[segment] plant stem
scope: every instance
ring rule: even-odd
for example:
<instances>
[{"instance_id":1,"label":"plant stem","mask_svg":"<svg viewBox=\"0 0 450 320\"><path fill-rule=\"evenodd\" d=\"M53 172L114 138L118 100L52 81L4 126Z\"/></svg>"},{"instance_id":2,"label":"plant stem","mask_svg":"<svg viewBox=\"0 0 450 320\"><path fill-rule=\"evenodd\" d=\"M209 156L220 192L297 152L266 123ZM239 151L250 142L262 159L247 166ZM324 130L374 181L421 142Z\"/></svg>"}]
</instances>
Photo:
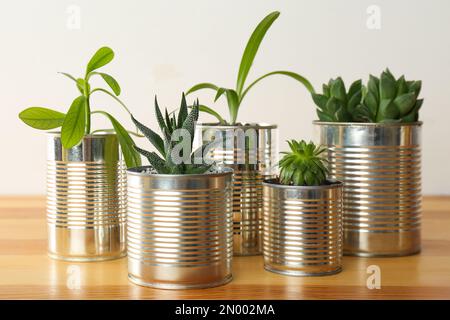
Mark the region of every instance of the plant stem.
<instances>
[{"instance_id":1,"label":"plant stem","mask_svg":"<svg viewBox=\"0 0 450 320\"><path fill-rule=\"evenodd\" d=\"M84 90L84 95L86 99L86 122L85 133L86 135L90 134L91 128L91 119L90 100L90 94L88 84L88 77L86 77L85 80Z\"/></svg>"}]
</instances>

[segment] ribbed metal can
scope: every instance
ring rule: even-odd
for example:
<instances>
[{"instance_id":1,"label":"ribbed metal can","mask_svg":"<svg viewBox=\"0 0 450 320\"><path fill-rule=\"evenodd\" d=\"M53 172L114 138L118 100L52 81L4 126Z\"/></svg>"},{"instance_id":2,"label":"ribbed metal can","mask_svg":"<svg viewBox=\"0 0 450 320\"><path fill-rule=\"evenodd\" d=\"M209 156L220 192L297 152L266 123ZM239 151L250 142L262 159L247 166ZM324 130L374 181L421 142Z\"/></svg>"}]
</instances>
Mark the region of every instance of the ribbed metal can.
<instances>
[{"instance_id":1,"label":"ribbed metal can","mask_svg":"<svg viewBox=\"0 0 450 320\"><path fill-rule=\"evenodd\" d=\"M322 186L296 186L279 184L275 178L263 182L264 200L264 243L263 250L265 270L285 275L300 276L319 276L333 274L340 272L342 268L343 242L342 209L343 182L334 181Z\"/></svg>"},{"instance_id":2,"label":"ribbed metal can","mask_svg":"<svg viewBox=\"0 0 450 320\"><path fill-rule=\"evenodd\" d=\"M259 124L226 125L206 124L197 124L195 145L199 146L206 142L221 140L223 141L210 149L209 157L217 163L233 169L234 173L233 194L233 231L234 255L258 255L262 253L262 180L273 177L275 173L274 167L277 161L278 149L277 125ZM240 139L243 134L244 140Z\"/></svg>"},{"instance_id":3,"label":"ribbed metal can","mask_svg":"<svg viewBox=\"0 0 450 320\"><path fill-rule=\"evenodd\" d=\"M363 256L403 256L420 252L421 244L421 123L333 123L315 122L321 144L328 146L328 157L332 178L344 181L344 254Z\"/></svg>"},{"instance_id":4,"label":"ribbed metal can","mask_svg":"<svg viewBox=\"0 0 450 320\"><path fill-rule=\"evenodd\" d=\"M47 139L47 214L48 236L48 251L51 258L73 261L96 261L114 259L126 256L126 173L116 134L104 134L86 135L78 146L68 149L62 148L60 133L49 133Z\"/></svg>"},{"instance_id":5,"label":"ribbed metal can","mask_svg":"<svg viewBox=\"0 0 450 320\"><path fill-rule=\"evenodd\" d=\"M217 173L180 175L152 174L143 172L146 167L128 169L128 223L127 227L129 280L139 285L168 289L178 289L201 288L217 286L227 283L232 280L232 210L231 206L232 178L232 170L225 168Z\"/></svg>"}]
</instances>

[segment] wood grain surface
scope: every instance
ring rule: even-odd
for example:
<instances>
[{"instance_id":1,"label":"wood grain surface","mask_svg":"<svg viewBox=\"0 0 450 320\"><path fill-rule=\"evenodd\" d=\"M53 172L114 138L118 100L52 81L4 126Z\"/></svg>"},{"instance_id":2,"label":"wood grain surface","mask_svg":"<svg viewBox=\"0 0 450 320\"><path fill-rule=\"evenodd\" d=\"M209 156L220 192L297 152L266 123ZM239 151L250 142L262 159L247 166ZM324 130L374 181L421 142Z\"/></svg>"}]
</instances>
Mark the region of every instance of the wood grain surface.
<instances>
[{"instance_id":1,"label":"wood grain surface","mask_svg":"<svg viewBox=\"0 0 450 320\"><path fill-rule=\"evenodd\" d=\"M1 197L0 204L0 299L450 299L450 198L442 197L425 197L423 204L423 247L421 253L414 256L395 258L366 258L344 257L344 270L337 275L322 277L287 277L268 272L263 269L262 257L236 257L233 263L233 281L227 285L210 289L169 291L140 287L127 281L127 258L106 262L84 263L75 263L56 261L47 257L46 242L45 197ZM381 269L381 288L369 290L366 285L368 275L367 267L371 265L378 265ZM72 282L74 274L79 274L79 282Z\"/></svg>"}]
</instances>

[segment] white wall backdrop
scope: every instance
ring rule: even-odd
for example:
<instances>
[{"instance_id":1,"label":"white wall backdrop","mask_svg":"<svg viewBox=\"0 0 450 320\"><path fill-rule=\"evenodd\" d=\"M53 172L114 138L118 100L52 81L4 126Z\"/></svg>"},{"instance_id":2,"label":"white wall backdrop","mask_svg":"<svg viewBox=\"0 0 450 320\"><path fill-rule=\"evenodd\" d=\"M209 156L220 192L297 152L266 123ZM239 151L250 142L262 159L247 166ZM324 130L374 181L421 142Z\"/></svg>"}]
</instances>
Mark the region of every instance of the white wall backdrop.
<instances>
[{"instance_id":1,"label":"white wall backdrop","mask_svg":"<svg viewBox=\"0 0 450 320\"><path fill-rule=\"evenodd\" d=\"M56 73L61 70L82 76L87 60L100 46L107 45L115 49L116 59L105 69L120 81L123 99L138 117L155 126L153 111L153 97L157 93L161 106L178 107L181 92L197 82L207 81L234 88L242 51L254 27L269 11L278 10L282 13L266 36L249 76L250 80L266 72L281 69L296 71L308 77L317 88L331 77L341 76L348 81L361 77L365 80L369 73L379 74L387 65L396 76L404 73L407 78L424 80L422 95L425 99L420 118L425 122L423 144L423 185L425 194L450 194L450 97L450 1L446 0L290 0L224 1L220 0L160 1L129 0L125 1L99 0L1 1L0 18L0 77L1 119L0 194L45 194L46 150L45 135L22 124L16 115L27 106L46 106L65 111L78 92L72 83ZM315 109L307 91L290 78L274 77L261 82L246 98L240 112L240 120L278 123L282 150L288 138L313 138L312 122L315 117ZM106 108L130 126L128 116L108 98L98 97L93 102L94 106ZM374 4L380 9L380 29L373 29L367 9ZM197 95L203 103L211 105L212 92ZM227 111L224 102L215 105L222 112ZM102 127L107 123L95 118L96 127ZM79 29L73 14L79 9Z\"/></svg>"}]
</instances>

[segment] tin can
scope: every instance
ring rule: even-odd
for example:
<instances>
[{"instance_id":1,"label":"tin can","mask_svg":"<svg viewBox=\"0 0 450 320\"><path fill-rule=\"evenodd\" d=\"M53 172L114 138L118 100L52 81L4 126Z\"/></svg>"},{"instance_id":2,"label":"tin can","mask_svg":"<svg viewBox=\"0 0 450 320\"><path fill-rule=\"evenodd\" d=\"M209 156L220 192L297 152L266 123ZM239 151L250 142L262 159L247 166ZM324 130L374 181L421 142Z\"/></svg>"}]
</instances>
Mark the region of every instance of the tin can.
<instances>
[{"instance_id":1,"label":"tin can","mask_svg":"<svg viewBox=\"0 0 450 320\"><path fill-rule=\"evenodd\" d=\"M231 201L232 183L232 170L226 168L217 173L176 175L160 174L150 174L142 171L147 167L128 169L128 224L127 228L129 280L139 285L168 289L202 288L222 285L232 280L231 266L232 260L232 205Z\"/></svg>"},{"instance_id":2,"label":"tin can","mask_svg":"<svg viewBox=\"0 0 450 320\"><path fill-rule=\"evenodd\" d=\"M379 256L403 256L419 252L421 247L421 123L333 123L315 122L319 135L320 143L328 147L328 157L332 178L344 181L344 254L370 257Z\"/></svg>"},{"instance_id":3,"label":"tin can","mask_svg":"<svg viewBox=\"0 0 450 320\"><path fill-rule=\"evenodd\" d=\"M119 258L126 255L126 174L116 134L104 134L86 135L78 146L68 149L62 148L60 133L49 133L48 137L47 186L47 214L48 236L48 249L50 257L57 259L75 261L98 261Z\"/></svg>"},{"instance_id":4,"label":"tin can","mask_svg":"<svg viewBox=\"0 0 450 320\"><path fill-rule=\"evenodd\" d=\"M274 167L276 163L278 154L277 145L277 126L265 124L222 125L208 124L197 124L196 145L199 146L204 143L219 139L223 140L210 149L209 157L218 164L231 168L234 172L233 197L233 232L234 254L243 256L250 255L258 255L262 253L262 180L273 177L275 173Z\"/></svg>"},{"instance_id":5,"label":"tin can","mask_svg":"<svg viewBox=\"0 0 450 320\"><path fill-rule=\"evenodd\" d=\"M263 182L264 194L264 266L266 270L284 275L299 276L319 276L339 273L342 269L343 241L342 212L342 202L343 186L342 182L333 181L321 186L304 186L282 185L275 178Z\"/></svg>"}]
</instances>

